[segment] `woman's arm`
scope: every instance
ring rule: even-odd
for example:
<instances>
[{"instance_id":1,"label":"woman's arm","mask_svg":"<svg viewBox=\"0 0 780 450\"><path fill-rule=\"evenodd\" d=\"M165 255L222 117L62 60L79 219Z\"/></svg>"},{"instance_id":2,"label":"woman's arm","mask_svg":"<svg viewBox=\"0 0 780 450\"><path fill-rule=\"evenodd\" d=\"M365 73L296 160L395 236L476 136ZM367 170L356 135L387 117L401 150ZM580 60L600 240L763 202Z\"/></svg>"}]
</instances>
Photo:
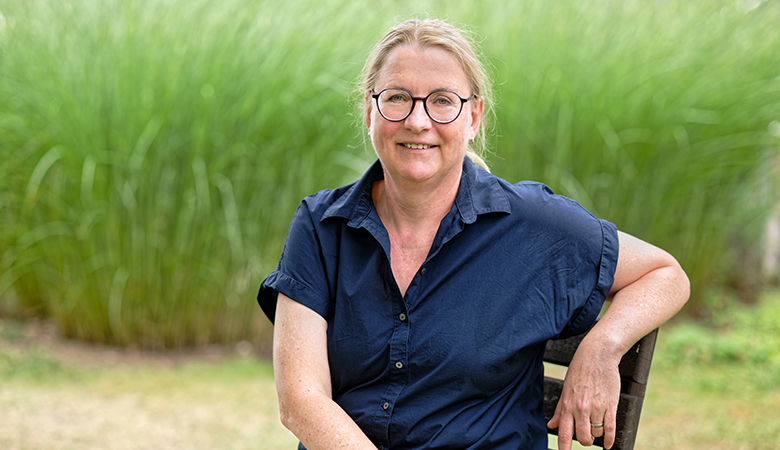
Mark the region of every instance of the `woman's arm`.
<instances>
[{"instance_id":1,"label":"woman's arm","mask_svg":"<svg viewBox=\"0 0 780 450\"><path fill-rule=\"evenodd\" d=\"M276 312L273 345L273 362L282 423L296 435L308 450L331 449L372 449L376 448L352 419L332 400L330 373L327 352L327 322L315 312L279 293Z\"/></svg>"},{"instance_id":2,"label":"woman's arm","mask_svg":"<svg viewBox=\"0 0 780 450\"><path fill-rule=\"evenodd\" d=\"M616 414L620 388L618 365L624 353L641 338L673 316L682 307L689 297L690 289L688 278L676 260L666 252L627 234L619 232L619 257L613 285L611 291L614 295L612 302L602 318L583 340L573 358L566 376L562 394L555 413L548 426L559 429L559 450L570 450L574 434L583 445L591 445L595 437L604 436L605 448L610 448L614 442L616 426ZM593 428L590 424L603 424L603 427Z\"/></svg>"}]
</instances>

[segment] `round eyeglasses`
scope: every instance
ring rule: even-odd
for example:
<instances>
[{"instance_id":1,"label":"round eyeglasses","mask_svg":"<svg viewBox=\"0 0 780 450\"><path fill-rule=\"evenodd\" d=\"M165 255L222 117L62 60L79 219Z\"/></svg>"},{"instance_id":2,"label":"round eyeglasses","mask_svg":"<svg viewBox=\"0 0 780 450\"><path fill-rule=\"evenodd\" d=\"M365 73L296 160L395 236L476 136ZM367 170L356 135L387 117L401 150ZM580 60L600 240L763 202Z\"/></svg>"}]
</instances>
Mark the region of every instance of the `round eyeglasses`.
<instances>
[{"instance_id":1,"label":"round eyeglasses","mask_svg":"<svg viewBox=\"0 0 780 450\"><path fill-rule=\"evenodd\" d=\"M403 121L411 115L417 101L421 101L428 116L435 122L441 124L447 124L457 120L463 108L463 104L472 98L476 97L476 94L464 99L454 92L446 91L436 91L431 93L426 97L414 97L407 91L400 89L386 89L372 96L376 101L378 110L384 119L393 122Z\"/></svg>"}]
</instances>

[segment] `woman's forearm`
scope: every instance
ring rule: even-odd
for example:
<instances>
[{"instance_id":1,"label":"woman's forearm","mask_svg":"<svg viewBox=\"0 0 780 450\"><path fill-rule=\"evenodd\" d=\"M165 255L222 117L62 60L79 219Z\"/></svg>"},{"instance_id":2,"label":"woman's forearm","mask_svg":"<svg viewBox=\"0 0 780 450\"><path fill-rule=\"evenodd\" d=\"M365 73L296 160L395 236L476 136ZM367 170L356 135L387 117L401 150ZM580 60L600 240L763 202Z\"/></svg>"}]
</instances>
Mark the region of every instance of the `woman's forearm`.
<instances>
[{"instance_id":1,"label":"woman's forearm","mask_svg":"<svg viewBox=\"0 0 780 450\"><path fill-rule=\"evenodd\" d=\"M308 392L302 392L297 394L284 397L280 396L280 410L282 423L287 428L301 441L308 450L353 449L363 450L376 448L351 418L334 402L329 398Z\"/></svg>"},{"instance_id":2,"label":"woman's forearm","mask_svg":"<svg viewBox=\"0 0 780 450\"><path fill-rule=\"evenodd\" d=\"M350 449L361 450L376 448L347 413L332 400L330 372L327 354L327 324L323 318L310 309L279 293L274 331L273 350L274 369L282 423L296 435L308 450Z\"/></svg>"},{"instance_id":3,"label":"woman's forearm","mask_svg":"<svg viewBox=\"0 0 780 450\"><path fill-rule=\"evenodd\" d=\"M689 295L689 285L687 277L678 264L677 266L668 266L651 271L638 280L615 293L611 304L601 319L586 337L593 341L597 341L600 348L613 350L613 356L619 360L625 352L641 338L668 320L682 308Z\"/></svg>"},{"instance_id":4,"label":"woman's forearm","mask_svg":"<svg viewBox=\"0 0 780 450\"><path fill-rule=\"evenodd\" d=\"M618 360L633 344L676 314L690 297L690 285L687 276L676 260L666 252L624 233L620 233L621 253L615 278L612 302L602 318L588 335L591 340L600 340L600 347L612 349Z\"/></svg>"}]
</instances>

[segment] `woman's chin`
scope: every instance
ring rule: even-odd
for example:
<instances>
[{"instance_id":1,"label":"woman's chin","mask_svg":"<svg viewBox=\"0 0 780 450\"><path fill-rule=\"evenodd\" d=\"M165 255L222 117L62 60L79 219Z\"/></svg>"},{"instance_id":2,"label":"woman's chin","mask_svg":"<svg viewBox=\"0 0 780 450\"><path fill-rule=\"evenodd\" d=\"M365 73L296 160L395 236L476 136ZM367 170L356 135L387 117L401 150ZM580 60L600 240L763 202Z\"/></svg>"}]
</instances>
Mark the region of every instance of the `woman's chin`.
<instances>
[{"instance_id":1,"label":"woman's chin","mask_svg":"<svg viewBox=\"0 0 780 450\"><path fill-rule=\"evenodd\" d=\"M455 167L445 167L441 165L439 161L424 163L420 162L409 164L399 168L397 172L405 181L416 183L425 183L438 180L438 182L443 182L452 172Z\"/></svg>"}]
</instances>

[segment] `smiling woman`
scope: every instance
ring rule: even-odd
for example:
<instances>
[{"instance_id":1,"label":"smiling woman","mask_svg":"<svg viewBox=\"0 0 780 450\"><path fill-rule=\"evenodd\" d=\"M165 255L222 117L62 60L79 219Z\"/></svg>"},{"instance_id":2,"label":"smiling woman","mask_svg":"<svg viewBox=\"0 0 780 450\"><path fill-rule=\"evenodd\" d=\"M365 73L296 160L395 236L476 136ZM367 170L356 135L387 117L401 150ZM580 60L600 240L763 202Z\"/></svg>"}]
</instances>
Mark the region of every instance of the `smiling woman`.
<instances>
[{"instance_id":1,"label":"smiling woman","mask_svg":"<svg viewBox=\"0 0 780 450\"><path fill-rule=\"evenodd\" d=\"M547 449L547 431L542 408L542 358L547 340L583 333L592 325L607 296L614 295L612 305L580 345L570 365L557 411L548 426L558 427L560 449L569 449L574 438L587 445L603 435L607 449L614 441L620 358L635 342L674 314L688 298L688 278L671 255L625 233L541 184L528 182L512 184L474 165L471 144L484 130L483 120L489 104L487 84L472 45L458 29L438 20L410 20L395 27L381 40L366 64L362 83L364 118L378 161L355 183L306 197L295 214L278 267L261 285L257 301L274 324L274 364L282 422L301 440L300 448L399 449L448 448L489 449Z\"/></svg>"}]
</instances>

